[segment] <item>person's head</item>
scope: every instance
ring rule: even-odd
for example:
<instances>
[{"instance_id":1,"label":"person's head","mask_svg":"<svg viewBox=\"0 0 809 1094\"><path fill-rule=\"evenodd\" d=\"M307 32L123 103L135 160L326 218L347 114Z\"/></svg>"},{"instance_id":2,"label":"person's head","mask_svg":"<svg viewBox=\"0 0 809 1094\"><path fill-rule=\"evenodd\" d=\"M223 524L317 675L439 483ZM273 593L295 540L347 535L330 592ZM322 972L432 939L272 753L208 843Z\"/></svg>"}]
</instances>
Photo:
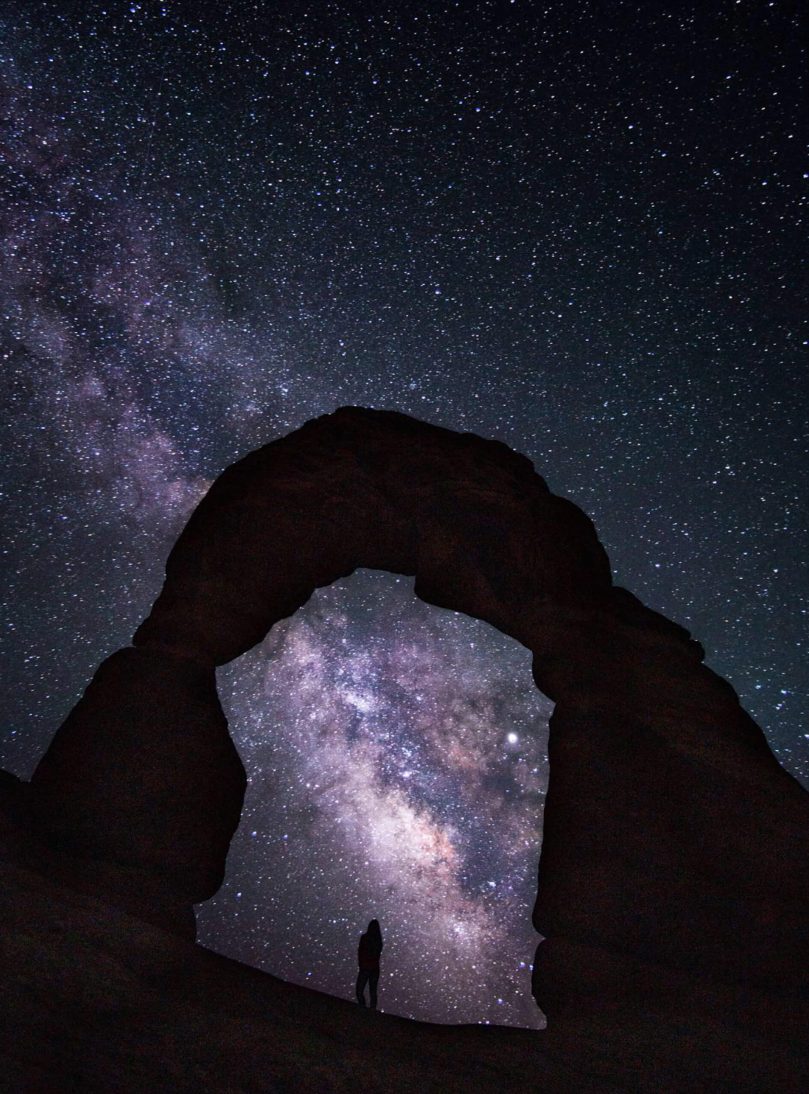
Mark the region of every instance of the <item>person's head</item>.
<instances>
[{"instance_id":1,"label":"person's head","mask_svg":"<svg viewBox=\"0 0 809 1094\"><path fill-rule=\"evenodd\" d=\"M381 931L379 921L376 919L372 919L369 923L367 932L371 937L381 938Z\"/></svg>"}]
</instances>

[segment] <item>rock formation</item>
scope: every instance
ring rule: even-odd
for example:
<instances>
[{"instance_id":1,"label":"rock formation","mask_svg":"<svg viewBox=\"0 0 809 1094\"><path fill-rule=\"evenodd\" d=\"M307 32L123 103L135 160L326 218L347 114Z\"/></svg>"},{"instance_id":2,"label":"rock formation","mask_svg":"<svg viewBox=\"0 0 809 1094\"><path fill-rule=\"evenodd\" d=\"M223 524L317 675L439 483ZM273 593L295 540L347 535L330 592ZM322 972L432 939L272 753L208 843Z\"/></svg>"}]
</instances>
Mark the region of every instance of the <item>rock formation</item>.
<instances>
[{"instance_id":1,"label":"rock formation","mask_svg":"<svg viewBox=\"0 0 809 1094\"><path fill-rule=\"evenodd\" d=\"M252 453L223 473L197 508L168 558L165 586L132 643L103 664L36 769L29 793L39 839L114 903L181 933L193 931L191 905L212 896L221 882L228 844L238 822L246 781L215 692L215 668L241 655L322 587L362 566L415 576L416 594L425 601L485 620L532 650L536 685L556 703L550 734L550 775L534 922L542 936L534 971L534 994L548 1018L550 1051L574 1053L606 1037L672 1070L749 1045L765 1074L798 1074L809 950L809 795L781 768L729 685L704 666L702 649L687 632L612 585L608 561L589 520L573 504L552 494L527 459L494 442L448 431L393 413L346 407ZM735 1063L716 1058L717 1082L733 1081Z\"/></svg>"}]
</instances>

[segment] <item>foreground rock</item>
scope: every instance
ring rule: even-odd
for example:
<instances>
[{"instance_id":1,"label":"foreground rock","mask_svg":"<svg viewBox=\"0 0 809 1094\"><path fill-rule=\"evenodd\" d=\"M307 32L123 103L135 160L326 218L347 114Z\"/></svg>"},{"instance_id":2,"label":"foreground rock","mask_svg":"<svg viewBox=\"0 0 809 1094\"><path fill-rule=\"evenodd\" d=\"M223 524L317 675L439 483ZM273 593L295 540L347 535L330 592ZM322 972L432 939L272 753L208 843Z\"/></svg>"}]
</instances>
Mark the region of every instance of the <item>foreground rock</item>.
<instances>
[{"instance_id":1,"label":"foreground rock","mask_svg":"<svg viewBox=\"0 0 809 1094\"><path fill-rule=\"evenodd\" d=\"M18 1092L185 1092L222 1091L403 1092L600 1090L601 1082L574 1067L545 1057L535 1032L484 1027L440 1027L364 1010L351 1003L287 983L213 953L94 898L58 884L41 873L9 860L31 857L30 840L15 831L0 808L3 856L0 866L0 962L0 1089ZM48 873L47 853L41 850L36 860Z\"/></svg>"},{"instance_id":2,"label":"foreground rock","mask_svg":"<svg viewBox=\"0 0 809 1094\"><path fill-rule=\"evenodd\" d=\"M807 1075L798 1014L776 1045L747 1028L719 1038L714 1025L668 1028L650 1021L645 1031L622 1027L622 1007L611 1000L608 1037L595 1036L585 1021L573 1037L487 1026L436 1026L360 1009L354 1004L293 985L210 952L95 897L53 880L67 866L20 827L19 788L0 778L0 963L0 1089L17 1092L179 1092L312 1092L318 1094L429 1094L529 1092L536 1094L594 1094L598 1092L783 1091L804 1094Z\"/></svg>"}]
</instances>

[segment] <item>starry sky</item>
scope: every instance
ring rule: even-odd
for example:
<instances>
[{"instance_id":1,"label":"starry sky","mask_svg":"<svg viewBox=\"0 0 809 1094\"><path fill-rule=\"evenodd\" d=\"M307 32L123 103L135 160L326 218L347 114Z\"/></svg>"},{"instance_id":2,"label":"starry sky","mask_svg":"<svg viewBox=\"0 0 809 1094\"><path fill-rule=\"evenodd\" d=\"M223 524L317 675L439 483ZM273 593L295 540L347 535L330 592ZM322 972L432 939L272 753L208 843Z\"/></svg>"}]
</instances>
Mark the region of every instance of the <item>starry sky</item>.
<instances>
[{"instance_id":1,"label":"starry sky","mask_svg":"<svg viewBox=\"0 0 809 1094\"><path fill-rule=\"evenodd\" d=\"M709 665L732 682L786 769L809 783L806 360L807 63L795 6L777 0L636 5L622 2L314 3L0 2L0 239L3 569L1 765L26 778L102 658L126 643L158 592L165 557L193 507L226 464L345 403L400 410L437 424L500 439L529 456L555 492L571 498L594 520L620 582L703 641ZM527 651L482 623L417 602L409 578L362 571L319 593L254 651L219 672L221 697L251 782L222 891L197 911L203 943L291 980L351 998L358 933L376 915L386 938L379 1003L386 1010L430 1020L541 1024L528 987L536 937L530 925L546 787L549 702L532 687Z\"/></svg>"}]
</instances>

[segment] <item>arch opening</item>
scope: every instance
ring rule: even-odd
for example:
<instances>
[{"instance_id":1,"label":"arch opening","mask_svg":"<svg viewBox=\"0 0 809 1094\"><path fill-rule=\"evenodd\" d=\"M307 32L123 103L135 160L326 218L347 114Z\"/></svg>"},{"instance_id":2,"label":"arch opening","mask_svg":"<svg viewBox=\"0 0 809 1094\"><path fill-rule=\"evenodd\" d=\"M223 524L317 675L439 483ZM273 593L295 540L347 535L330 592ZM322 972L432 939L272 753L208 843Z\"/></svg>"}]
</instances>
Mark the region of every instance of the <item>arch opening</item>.
<instances>
[{"instance_id":1,"label":"arch opening","mask_svg":"<svg viewBox=\"0 0 809 1094\"><path fill-rule=\"evenodd\" d=\"M531 967L538 937L531 923L547 775L547 730L551 704L532 684L530 653L483 622L424 604L413 596L413 579L364 569L316 593L293 617L276 625L261 645L218 673L220 697L249 779L241 821L232 842L224 884L211 900L197 908L198 940L207 946L292 981L351 999L356 936L373 913L384 923L386 947L380 1004L385 1011L432 1022L483 1022L539 1028L545 1023L530 994Z\"/></svg>"}]
</instances>

